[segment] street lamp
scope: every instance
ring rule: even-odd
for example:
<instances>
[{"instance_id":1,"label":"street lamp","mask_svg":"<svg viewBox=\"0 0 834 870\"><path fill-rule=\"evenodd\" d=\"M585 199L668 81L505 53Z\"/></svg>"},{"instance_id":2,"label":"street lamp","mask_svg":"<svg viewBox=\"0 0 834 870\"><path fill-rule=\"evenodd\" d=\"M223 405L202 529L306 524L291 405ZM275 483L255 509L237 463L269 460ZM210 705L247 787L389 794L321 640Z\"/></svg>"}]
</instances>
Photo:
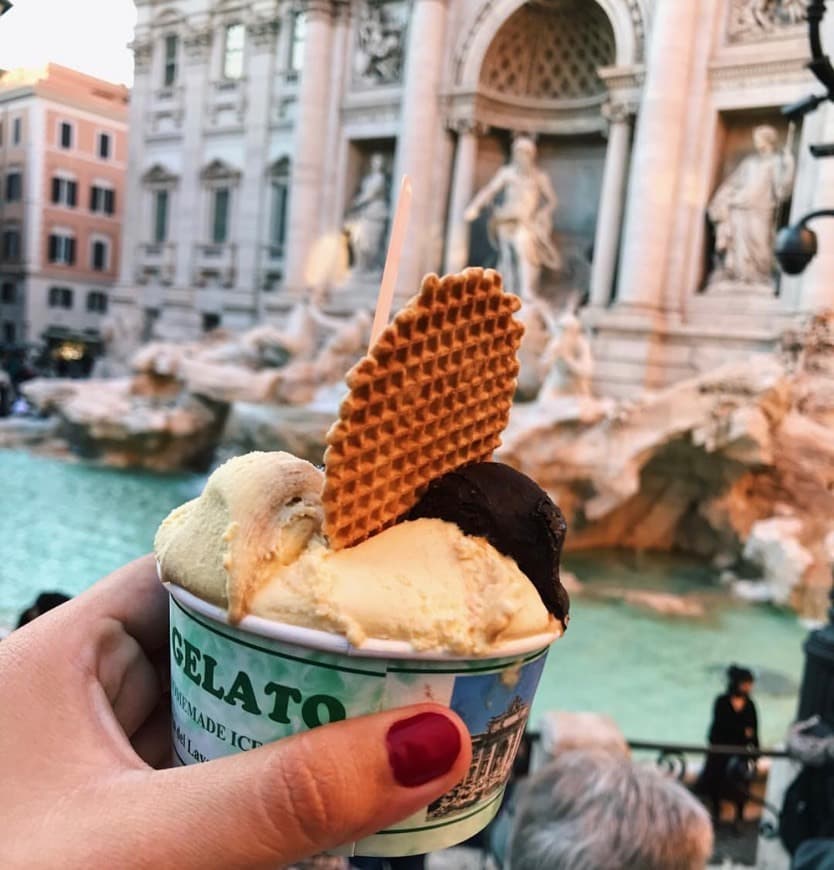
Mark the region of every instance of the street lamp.
<instances>
[{"instance_id":1,"label":"street lamp","mask_svg":"<svg viewBox=\"0 0 834 870\"><path fill-rule=\"evenodd\" d=\"M834 209L821 209L810 213L801 218L799 222L781 229L777 234L775 248L775 256L781 268L786 274L795 275L802 273L818 251L817 234L805 225L814 218L825 216L834 217Z\"/></svg>"}]
</instances>

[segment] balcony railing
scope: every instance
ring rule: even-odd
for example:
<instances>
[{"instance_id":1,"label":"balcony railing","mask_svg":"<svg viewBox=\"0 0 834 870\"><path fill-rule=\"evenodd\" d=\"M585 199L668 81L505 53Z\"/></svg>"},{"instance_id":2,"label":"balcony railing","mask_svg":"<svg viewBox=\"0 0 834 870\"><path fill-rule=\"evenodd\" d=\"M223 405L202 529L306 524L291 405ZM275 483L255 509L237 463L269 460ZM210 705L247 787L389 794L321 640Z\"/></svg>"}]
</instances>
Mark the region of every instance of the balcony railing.
<instances>
[{"instance_id":1,"label":"balcony railing","mask_svg":"<svg viewBox=\"0 0 834 870\"><path fill-rule=\"evenodd\" d=\"M143 284L154 278L162 284L170 284L174 282L176 267L176 244L167 243L146 243L138 245L136 261L136 279L138 283Z\"/></svg>"},{"instance_id":2,"label":"balcony railing","mask_svg":"<svg viewBox=\"0 0 834 870\"><path fill-rule=\"evenodd\" d=\"M235 284L237 261L237 246L232 243L199 243L194 246L193 261L193 281L196 286L205 286L213 280L218 281L222 286L231 287Z\"/></svg>"}]
</instances>

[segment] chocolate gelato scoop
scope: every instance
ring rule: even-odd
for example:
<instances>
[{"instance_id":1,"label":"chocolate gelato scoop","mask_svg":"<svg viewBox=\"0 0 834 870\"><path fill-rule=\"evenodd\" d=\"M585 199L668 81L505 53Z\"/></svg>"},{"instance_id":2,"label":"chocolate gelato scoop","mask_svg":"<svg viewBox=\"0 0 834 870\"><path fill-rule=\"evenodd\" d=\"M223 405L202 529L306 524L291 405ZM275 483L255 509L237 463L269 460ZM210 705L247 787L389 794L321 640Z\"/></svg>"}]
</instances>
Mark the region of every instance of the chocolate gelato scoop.
<instances>
[{"instance_id":1,"label":"chocolate gelato scoop","mask_svg":"<svg viewBox=\"0 0 834 870\"><path fill-rule=\"evenodd\" d=\"M569 606L569 597L559 578L559 560L567 528L563 515L544 490L529 477L502 463L482 462L462 467L431 482L427 491L403 519L437 518L454 523L466 534L485 538L495 549L514 560L519 568L531 581L549 612L567 626Z\"/></svg>"}]
</instances>

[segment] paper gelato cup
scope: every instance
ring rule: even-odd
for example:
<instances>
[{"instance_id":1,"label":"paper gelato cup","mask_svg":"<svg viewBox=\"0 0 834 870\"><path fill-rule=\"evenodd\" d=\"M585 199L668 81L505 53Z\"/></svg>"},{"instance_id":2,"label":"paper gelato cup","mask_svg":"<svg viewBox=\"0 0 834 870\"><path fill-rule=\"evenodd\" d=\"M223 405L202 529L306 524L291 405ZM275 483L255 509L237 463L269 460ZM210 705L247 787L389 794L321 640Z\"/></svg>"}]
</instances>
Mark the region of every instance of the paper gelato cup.
<instances>
[{"instance_id":1,"label":"paper gelato cup","mask_svg":"<svg viewBox=\"0 0 834 870\"><path fill-rule=\"evenodd\" d=\"M409 643L376 640L355 648L339 635L246 616L236 627L229 624L225 611L172 584L166 584L170 595L172 726L174 758L178 764L191 764L243 751L327 723L429 700L452 708L463 720L472 734L473 758L469 772L461 783L423 810L393 826L338 850L339 854L388 857L421 854L458 844L484 828L496 816L554 634L543 634L503 646L484 658L463 658L429 652L415 652Z\"/></svg>"}]
</instances>

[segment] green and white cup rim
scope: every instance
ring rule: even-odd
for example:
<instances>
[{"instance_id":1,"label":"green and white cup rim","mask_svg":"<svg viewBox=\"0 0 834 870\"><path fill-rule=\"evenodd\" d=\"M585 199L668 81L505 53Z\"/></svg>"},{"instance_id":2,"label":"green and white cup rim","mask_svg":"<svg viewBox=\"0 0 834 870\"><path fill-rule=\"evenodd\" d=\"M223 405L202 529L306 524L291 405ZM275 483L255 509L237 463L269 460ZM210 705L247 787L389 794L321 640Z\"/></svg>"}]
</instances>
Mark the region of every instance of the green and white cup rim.
<instances>
[{"instance_id":1,"label":"green and white cup rim","mask_svg":"<svg viewBox=\"0 0 834 870\"><path fill-rule=\"evenodd\" d=\"M246 632L297 646L351 657L405 659L424 661L466 661L510 658L540 650L548 646L561 636L561 630L533 635L517 640L509 641L494 647L485 655L458 655L443 651L416 650L409 642L370 638L358 647L353 645L342 635L280 622L253 615L246 615L238 623L232 624L225 609L205 601L177 584L162 580L163 584L172 597L191 610L217 623L225 624Z\"/></svg>"}]
</instances>

